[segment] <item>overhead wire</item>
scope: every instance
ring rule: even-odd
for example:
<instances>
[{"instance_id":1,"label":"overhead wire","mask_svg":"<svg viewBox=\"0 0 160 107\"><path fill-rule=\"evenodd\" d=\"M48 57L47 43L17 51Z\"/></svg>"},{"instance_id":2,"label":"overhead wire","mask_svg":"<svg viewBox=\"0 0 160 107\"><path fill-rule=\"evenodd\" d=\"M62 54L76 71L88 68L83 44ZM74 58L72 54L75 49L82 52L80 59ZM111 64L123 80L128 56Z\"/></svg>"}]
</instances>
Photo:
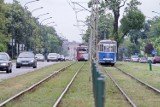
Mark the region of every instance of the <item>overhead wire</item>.
<instances>
[{"instance_id":1,"label":"overhead wire","mask_svg":"<svg viewBox=\"0 0 160 107\"><path fill-rule=\"evenodd\" d=\"M75 13L76 20L77 24L77 27L80 32L82 32L83 29L80 28L80 26L79 22L83 22L85 21L80 21L78 18L78 13L84 10L86 10L83 6L77 5L80 6L82 8L84 9L82 9L76 8L76 6L77 2L73 2L72 0L67 0L68 3L71 7ZM82 3L87 3L85 2L79 2ZM71 4L72 2L72 6Z\"/></svg>"}]
</instances>

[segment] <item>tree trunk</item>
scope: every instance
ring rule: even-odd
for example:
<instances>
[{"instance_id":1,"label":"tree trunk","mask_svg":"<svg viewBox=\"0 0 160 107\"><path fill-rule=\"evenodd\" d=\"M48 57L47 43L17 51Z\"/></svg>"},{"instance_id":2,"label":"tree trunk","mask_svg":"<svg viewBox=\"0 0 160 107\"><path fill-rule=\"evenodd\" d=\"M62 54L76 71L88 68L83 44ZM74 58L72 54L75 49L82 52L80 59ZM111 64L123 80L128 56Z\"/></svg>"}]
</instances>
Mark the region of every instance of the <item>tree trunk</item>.
<instances>
[{"instance_id":1,"label":"tree trunk","mask_svg":"<svg viewBox=\"0 0 160 107\"><path fill-rule=\"evenodd\" d=\"M118 26L119 14L120 16L119 11L114 11L114 22L113 26L114 26L113 32L114 36L119 36L118 35ZM114 38L116 39L117 37Z\"/></svg>"},{"instance_id":2,"label":"tree trunk","mask_svg":"<svg viewBox=\"0 0 160 107\"><path fill-rule=\"evenodd\" d=\"M119 42L118 31L118 26L119 14L120 16L119 11L114 11L114 22L113 27L114 25L113 34L115 41L117 41L117 61L119 58L119 54L118 56L119 51L118 53Z\"/></svg>"}]
</instances>

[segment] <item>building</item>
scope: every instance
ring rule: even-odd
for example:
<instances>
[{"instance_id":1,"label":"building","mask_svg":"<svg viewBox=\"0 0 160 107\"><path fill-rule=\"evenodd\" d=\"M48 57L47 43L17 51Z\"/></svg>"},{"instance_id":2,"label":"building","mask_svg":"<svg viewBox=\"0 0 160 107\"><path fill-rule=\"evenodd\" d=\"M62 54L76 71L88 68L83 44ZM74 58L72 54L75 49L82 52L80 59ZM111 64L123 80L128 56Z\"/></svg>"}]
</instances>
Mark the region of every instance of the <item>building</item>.
<instances>
[{"instance_id":1,"label":"building","mask_svg":"<svg viewBox=\"0 0 160 107\"><path fill-rule=\"evenodd\" d=\"M71 61L72 60L76 60L76 49L79 45L80 43L75 41L71 42L69 42L66 38L63 42L63 47L62 45L63 49L64 55L69 57Z\"/></svg>"}]
</instances>

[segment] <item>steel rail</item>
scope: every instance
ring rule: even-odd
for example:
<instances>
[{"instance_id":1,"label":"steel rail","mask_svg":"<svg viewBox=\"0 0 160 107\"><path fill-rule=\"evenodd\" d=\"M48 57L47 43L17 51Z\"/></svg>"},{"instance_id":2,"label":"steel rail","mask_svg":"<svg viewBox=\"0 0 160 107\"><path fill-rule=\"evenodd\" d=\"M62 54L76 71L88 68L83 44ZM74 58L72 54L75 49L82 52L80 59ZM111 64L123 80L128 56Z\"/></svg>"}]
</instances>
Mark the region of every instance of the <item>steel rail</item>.
<instances>
[{"instance_id":1,"label":"steel rail","mask_svg":"<svg viewBox=\"0 0 160 107\"><path fill-rule=\"evenodd\" d=\"M132 107L137 107L134 103L129 97L126 93L118 84L111 76L106 70L106 73L116 86L125 97L129 103L130 103Z\"/></svg>"},{"instance_id":2,"label":"steel rail","mask_svg":"<svg viewBox=\"0 0 160 107\"><path fill-rule=\"evenodd\" d=\"M160 90L150 85L139 79L135 77L130 74L125 72L119 68L118 67L114 67L126 75L130 76L130 77L139 82L143 85L146 86L151 89L160 94Z\"/></svg>"},{"instance_id":3,"label":"steel rail","mask_svg":"<svg viewBox=\"0 0 160 107\"><path fill-rule=\"evenodd\" d=\"M22 95L31 90L37 86L41 84L49 79L58 73L65 70L67 68L76 63L75 61L74 63L72 63L69 65L64 67L57 71L56 71L45 78L34 84L28 88L24 90L13 96L1 103L0 102L0 107L4 106L5 105L11 101Z\"/></svg>"},{"instance_id":4,"label":"steel rail","mask_svg":"<svg viewBox=\"0 0 160 107\"><path fill-rule=\"evenodd\" d=\"M66 94L73 82L76 77L81 70L85 63L77 70L77 71L69 83L61 94L60 96L56 101L53 106L53 107L57 107L60 102L65 94Z\"/></svg>"}]
</instances>

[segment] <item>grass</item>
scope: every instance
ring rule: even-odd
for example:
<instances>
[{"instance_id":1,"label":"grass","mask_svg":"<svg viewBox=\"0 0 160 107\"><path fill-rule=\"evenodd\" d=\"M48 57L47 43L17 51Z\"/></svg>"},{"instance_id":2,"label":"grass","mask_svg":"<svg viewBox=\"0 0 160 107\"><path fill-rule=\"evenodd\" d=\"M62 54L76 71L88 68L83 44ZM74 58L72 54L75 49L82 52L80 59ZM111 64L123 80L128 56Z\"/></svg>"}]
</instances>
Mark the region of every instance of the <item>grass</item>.
<instances>
[{"instance_id":1,"label":"grass","mask_svg":"<svg viewBox=\"0 0 160 107\"><path fill-rule=\"evenodd\" d=\"M62 100L59 106L60 107L94 107L94 103L92 102L94 102L92 90L92 83L90 71L89 64L88 62L79 73L72 85L68 92Z\"/></svg>"},{"instance_id":2,"label":"grass","mask_svg":"<svg viewBox=\"0 0 160 107\"><path fill-rule=\"evenodd\" d=\"M35 83L39 81L45 77L49 75L55 71L56 71L62 67L63 67L70 64L72 62L62 62L64 63L60 63L53 65L37 70L36 70L32 72L30 72L26 74L12 78L5 80L1 81L0 84L0 103L12 96L23 90L28 87L29 87Z\"/></svg>"},{"instance_id":3,"label":"grass","mask_svg":"<svg viewBox=\"0 0 160 107\"><path fill-rule=\"evenodd\" d=\"M159 85L160 81L160 66L156 66L152 65L152 71L149 70L149 64L145 63L147 64L139 63L123 62L118 62L116 65L117 67L125 71L126 72L127 72L140 79L155 87L156 88L160 89L160 83Z\"/></svg>"},{"instance_id":4,"label":"grass","mask_svg":"<svg viewBox=\"0 0 160 107\"><path fill-rule=\"evenodd\" d=\"M107 78L106 81L106 85L105 100L105 107L131 107L131 105L127 102L125 98L121 93L119 90L108 76L106 73L106 71L108 71L108 69L106 70L107 69L102 69L100 70L104 70L103 71Z\"/></svg>"},{"instance_id":5,"label":"grass","mask_svg":"<svg viewBox=\"0 0 160 107\"><path fill-rule=\"evenodd\" d=\"M127 102L125 98L118 89L113 83L109 77L107 77L106 86L106 96L105 100L106 98L105 103L105 107L131 107L129 103Z\"/></svg>"},{"instance_id":6,"label":"grass","mask_svg":"<svg viewBox=\"0 0 160 107\"><path fill-rule=\"evenodd\" d=\"M45 83L36 90L32 90L34 91L34 93L30 92L32 93L27 93L22 97L20 99L16 100L16 103L14 102L9 103L6 107L49 107L53 106L54 103L69 82L75 73L82 64L81 61L79 64L78 62L75 66L71 66L68 70L67 68L66 71L62 72L49 81Z\"/></svg>"},{"instance_id":7,"label":"grass","mask_svg":"<svg viewBox=\"0 0 160 107\"><path fill-rule=\"evenodd\" d=\"M129 77L118 71L114 68L112 67L108 67L107 69L108 71L111 75L124 90L129 96L137 106L138 107L158 107L159 104L160 106L160 95L159 95L156 93L151 91L147 88L145 87L133 80ZM130 70L130 68L127 69Z\"/></svg>"}]
</instances>

